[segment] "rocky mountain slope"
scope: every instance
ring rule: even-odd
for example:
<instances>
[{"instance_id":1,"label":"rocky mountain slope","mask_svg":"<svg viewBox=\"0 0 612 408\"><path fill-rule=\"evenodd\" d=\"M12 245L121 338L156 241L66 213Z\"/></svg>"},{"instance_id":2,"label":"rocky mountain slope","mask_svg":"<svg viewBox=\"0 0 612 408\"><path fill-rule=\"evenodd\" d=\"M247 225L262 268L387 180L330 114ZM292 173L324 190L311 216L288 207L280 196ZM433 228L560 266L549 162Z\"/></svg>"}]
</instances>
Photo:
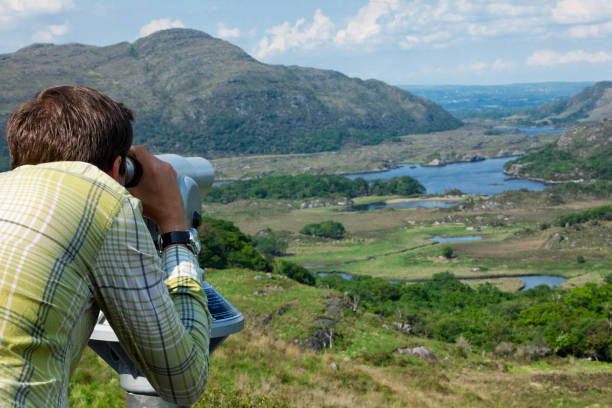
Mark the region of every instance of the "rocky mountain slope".
<instances>
[{"instance_id":1,"label":"rocky mountain slope","mask_svg":"<svg viewBox=\"0 0 612 408\"><path fill-rule=\"evenodd\" d=\"M338 72L293 66L267 65L254 59L238 47L202 32L186 29L172 29L155 33L131 43L126 42L104 47L75 44L62 45L36 44L10 54L0 55L0 124L4 131L7 114L20 102L33 96L37 91L55 84L73 83L94 87L123 102L135 111L137 140L157 150L209 155L214 157L246 153L285 153L333 150L347 144L375 144L401 135L457 128L462 123L432 102L376 80L350 78Z\"/></svg>"}]
</instances>

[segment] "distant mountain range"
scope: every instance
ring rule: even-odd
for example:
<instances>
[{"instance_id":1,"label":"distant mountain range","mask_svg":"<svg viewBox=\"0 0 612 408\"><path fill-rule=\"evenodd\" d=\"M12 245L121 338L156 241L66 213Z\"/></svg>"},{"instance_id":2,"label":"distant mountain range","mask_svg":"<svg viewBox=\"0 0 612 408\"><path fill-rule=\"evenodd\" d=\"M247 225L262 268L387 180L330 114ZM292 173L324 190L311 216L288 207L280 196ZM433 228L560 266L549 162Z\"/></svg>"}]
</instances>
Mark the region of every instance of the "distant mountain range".
<instances>
[{"instance_id":1,"label":"distant mountain range","mask_svg":"<svg viewBox=\"0 0 612 408\"><path fill-rule=\"evenodd\" d=\"M269 65L258 62L238 47L199 31L184 29L172 29L155 33L131 44L126 42L104 47L70 44L66 45L36 44L10 54L0 55L0 126L3 132L8 115L17 104L32 97L40 90L52 85L70 83L94 87L123 102L136 113L136 141L148 145L158 151L224 156L237 154L314 152L337 149L346 144L374 144L406 134L437 131L458 128L462 123L433 102L379 81L350 78L338 72L293 66ZM6 147L3 139L0 143L0 160L6 157Z\"/></svg>"},{"instance_id":2,"label":"distant mountain range","mask_svg":"<svg viewBox=\"0 0 612 408\"><path fill-rule=\"evenodd\" d=\"M583 122L598 122L605 118L612 118L612 82L608 81L603 81L585 88L579 93L571 97L533 109L528 110L523 114L517 115L517 118L538 125L550 125L563 126Z\"/></svg>"},{"instance_id":3,"label":"distant mountain range","mask_svg":"<svg viewBox=\"0 0 612 408\"><path fill-rule=\"evenodd\" d=\"M594 84L594 82L545 82L541 83L525 83L494 85L399 85L399 87L419 96L433 101L459 118L475 117L484 115L497 116L503 116L532 107L536 107L561 100L567 98L580 92L586 87Z\"/></svg>"}]
</instances>

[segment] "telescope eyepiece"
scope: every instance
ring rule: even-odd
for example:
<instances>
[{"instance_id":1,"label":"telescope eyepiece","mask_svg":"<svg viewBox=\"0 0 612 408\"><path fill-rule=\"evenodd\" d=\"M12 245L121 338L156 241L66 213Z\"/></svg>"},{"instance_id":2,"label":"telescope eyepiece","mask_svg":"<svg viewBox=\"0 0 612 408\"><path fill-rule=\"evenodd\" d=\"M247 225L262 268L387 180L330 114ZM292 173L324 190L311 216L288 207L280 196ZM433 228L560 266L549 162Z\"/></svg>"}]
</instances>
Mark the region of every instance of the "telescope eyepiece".
<instances>
[{"instance_id":1,"label":"telescope eyepiece","mask_svg":"<svg viewBox=\"0 0 612 408\"><path fill-rule=\"evenodd\" d=\"M126 167L125 176L125 181L124 186L127 188L135 187L140 181L142 177L143 173L142 167L138 161L132 157L126 155L125 162L125 169Z\"/></svg>"}]
</instances>

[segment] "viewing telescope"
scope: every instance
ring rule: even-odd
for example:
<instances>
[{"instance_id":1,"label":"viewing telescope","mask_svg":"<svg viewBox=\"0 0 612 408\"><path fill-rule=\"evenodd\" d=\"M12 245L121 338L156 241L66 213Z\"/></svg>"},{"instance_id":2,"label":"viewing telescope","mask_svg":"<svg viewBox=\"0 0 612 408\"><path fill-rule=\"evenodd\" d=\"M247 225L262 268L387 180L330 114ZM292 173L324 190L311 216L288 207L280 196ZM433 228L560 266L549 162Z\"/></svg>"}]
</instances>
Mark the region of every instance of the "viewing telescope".
<instances>
[{"instance_id":1,"label":"viewing telescope","mask_svg":"<svg viewBox=\"0 0 612 408\"><path fill-rule=\"evenodd\" d=\"M157 394L146 378L141 374L120 345L116 335L101 312L99 318L89 341L89 346L120 375L120 384L126 391L126 408L159 407L178 407L176 405L163 401ZM214 169L208 160L200 157L184 157L174 154L162 154L155 157L172 165L176 172L186 213L192 227L196 228L200 225L201 217L202 199L210 189L214 180ZM209 353L213 352L228 336L242 330L244 326L244 319L241 313L214 288L206 282L202 282L202 287L208 299L208 307L212 320ZM135 186L142 177L147 177L137 161L129 157L126 161L126 187ZM157 248L161 251L161 235L156 225L152 220L144 218Z\"/></svg>"}]
</instances>

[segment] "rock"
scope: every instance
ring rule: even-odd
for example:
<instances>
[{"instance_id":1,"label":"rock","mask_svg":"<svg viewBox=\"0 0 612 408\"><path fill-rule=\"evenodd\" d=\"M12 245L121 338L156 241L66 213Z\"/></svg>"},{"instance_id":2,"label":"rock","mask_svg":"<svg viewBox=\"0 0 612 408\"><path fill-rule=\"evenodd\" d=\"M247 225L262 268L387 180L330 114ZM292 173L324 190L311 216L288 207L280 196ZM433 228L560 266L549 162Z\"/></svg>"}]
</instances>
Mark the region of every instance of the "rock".
<instances>
[{"instance_id":1,"label":"rock","mask_svg":"<svg viewBox=\"0 0 612 408\"><path fill-rule=\"evenodd\" d=\"M260 296L267 296L268 294L267 292L263 291L257 291L253 292L253 295Z\"/></svg>"},{"instance_id":2,"label":"rock","mask_svg":"<svg viewBox=\"0 0 612 408\"><path fill-rule=\"evenodd\" d=\"M474 227L470 226L465 228L467 229L466 230L470 231L474 230Z\"/></svg>"},{"instance_id":3,"label":"rock","mask_svg":"<svg viewBox=\"0 0 612 408\"><path fill-rule=\"evenodd\" d=\"M478 267L475 267L470 271L474 272L478 272L482 270Z\"/></svg>"},{"instance_id":4,"label":"rock","mask_svg":"<svg viewBox=\"0 0 612 408\"><path fill-rule=\"evenodd\" d=\"M308 208L308 203L304 202L300 204L300 209L304 209Z\"/></svg>"},{"instance_id":5,"label":"rock","mask_svg":"<svg viewBox=\"0 0 612 408\"><path fill-rule=\"evenodd\" d=\"M551 239L545 244L545 249L549 249L549 250L554 248L559 249L560 247L560 243L562 240L562 238L559 233L555 233Z\"/></svg>"},{"instance_id":6,"label":"rock","mask_svg":"<svg viewBox=\"0 0 612 408\"><path fill-rule=\"evenodd\" d=\"M256 280L259 280L263 279L263 276L259 275L257 275L253 278Z\"/></svg>"},{"instance_id":7,"label":"rock","mask_svg":"<svg viewBox=\"0 0 612 408\"><path fill-rule=\"evenodd\" d=\"M334 362L333 361L330 365L330 369L333 371L337 372L339 370L338 365Z\"/></svg>"},{"instance_id":8,"label":"rock","mask_svg":"<svg viewBox=\"0 0 612 408\"><path fill-rule=\"evenodd\" d=\"M268 272L267 274L266 272L266 276L271 279L273 279L273 274Z\"/></svg>"},{"instance_id":9,"label":"rock","mask_svg":"<svg viewBox=\"0 0 612 408\"><path fill-rule=\"evenodd\" d=\"M407 354L424 358L431 360L437 360L437 357L433 353L422 346L417 347L413 348L408 347L404 348L399 348L393 351L398 354Z\"/></svg>"},{"instance_id":10,"label":"rock","mask_svg":"<svg viewBox=\"0 0 612 408\"><path fill-rule=\"evenodd\" d=\"M393 328L406 334L411 334L412 332L412 327L410 324L401 322L394 322L393 324Z\"/></svg>"},{"instance_id":11,"label":"rock","mask_svg":"<svg viewBox=\"0 0 612 408\"><path fill-rule=\"evenodd\" d=\"M274 316L274 312L273 312L269 314L263 319L262 323L264 326L268 324L272 319Z\"/></svg>"}]
</instances>

